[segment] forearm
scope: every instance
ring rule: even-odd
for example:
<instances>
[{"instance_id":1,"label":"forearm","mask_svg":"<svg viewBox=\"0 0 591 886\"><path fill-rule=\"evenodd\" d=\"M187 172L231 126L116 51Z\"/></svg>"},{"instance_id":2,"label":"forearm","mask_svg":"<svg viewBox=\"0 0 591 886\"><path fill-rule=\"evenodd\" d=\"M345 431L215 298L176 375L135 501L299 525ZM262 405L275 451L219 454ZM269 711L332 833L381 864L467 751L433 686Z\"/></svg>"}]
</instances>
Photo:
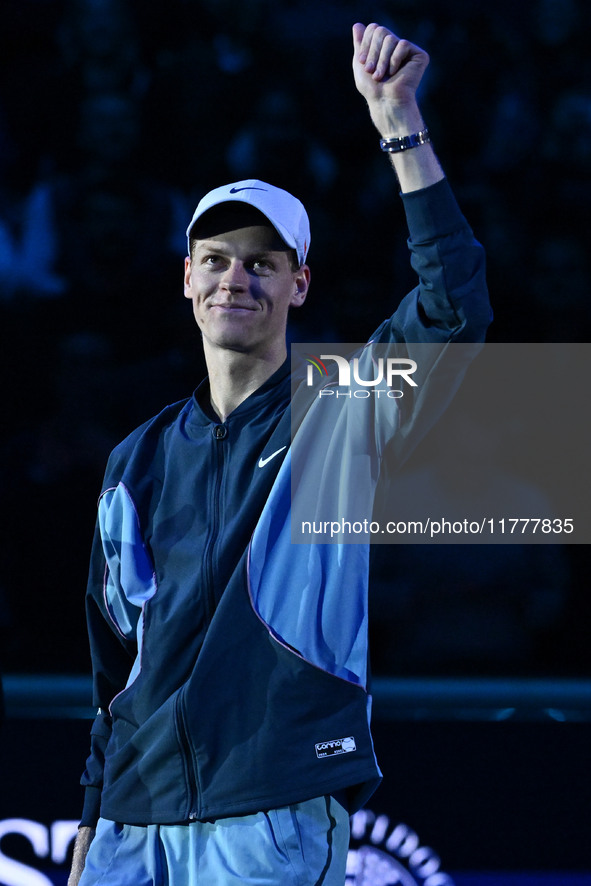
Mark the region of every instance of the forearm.
<instances>
[{"instance_id":1,"label":"forearm","mask_svg":"<svg viewBox=\"0 0 591 886\"><path fill-rule=\"evenodd\" d=\"M390 154L390 160L398 178L401 192L406 193L422 189L434 184L444 178L444 173L430 142L415 147ZM369 104L371 118L382 138L399 138L425 130L425 124L417 104L413 102L403 106L398 106L390 101L379 100Z\"/></svg>"}]
</instances>

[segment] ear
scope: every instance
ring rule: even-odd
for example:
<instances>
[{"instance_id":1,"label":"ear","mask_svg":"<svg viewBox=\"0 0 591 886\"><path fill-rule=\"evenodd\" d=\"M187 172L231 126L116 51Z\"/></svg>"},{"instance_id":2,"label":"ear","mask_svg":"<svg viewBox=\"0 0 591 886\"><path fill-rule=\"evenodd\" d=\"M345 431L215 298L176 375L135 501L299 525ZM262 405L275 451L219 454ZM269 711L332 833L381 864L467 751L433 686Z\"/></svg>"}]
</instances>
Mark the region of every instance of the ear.
<instances>
[{"instance_id":1,"label":"ear","mask_svg":"<svg viewBox=\"0 0 591 886\"><path fill-rule=\"evenodd\" d=\"M300 307L305 301L310 283L311 275L309 267L303 264L294 275L295 291L290 301L290 307Z\"/></svg>"},{"instance_id":2,"label":"ear","mask_svg":"<svg viewBox=\"0 0 591 886\"><path fill-rule=\"evenodd\" d=\"M192 264L191 263L191 258L187 256L184 261L184 297L191 299L192 297L191 280L190 280Z\"/></svg>"}]
</instances>

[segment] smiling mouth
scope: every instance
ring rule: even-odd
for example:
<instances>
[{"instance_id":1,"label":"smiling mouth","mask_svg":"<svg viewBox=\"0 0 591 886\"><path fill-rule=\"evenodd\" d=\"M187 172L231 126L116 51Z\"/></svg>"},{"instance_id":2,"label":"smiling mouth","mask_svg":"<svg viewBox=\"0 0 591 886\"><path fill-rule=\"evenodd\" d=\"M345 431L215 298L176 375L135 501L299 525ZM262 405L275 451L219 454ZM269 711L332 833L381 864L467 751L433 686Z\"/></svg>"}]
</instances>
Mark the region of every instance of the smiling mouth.
<instances>
[{"instance_id":1,"label":"smiling mouth","mask_svg":"<svg viewBox=\"0 0 591 886\"><path fill-rule=\"evenodd\" d=\"M210 308L217 308L224 311L233 312L250 312L258 310L256 307L238 304L213 304Z\"/></svg>"}]
</instances>

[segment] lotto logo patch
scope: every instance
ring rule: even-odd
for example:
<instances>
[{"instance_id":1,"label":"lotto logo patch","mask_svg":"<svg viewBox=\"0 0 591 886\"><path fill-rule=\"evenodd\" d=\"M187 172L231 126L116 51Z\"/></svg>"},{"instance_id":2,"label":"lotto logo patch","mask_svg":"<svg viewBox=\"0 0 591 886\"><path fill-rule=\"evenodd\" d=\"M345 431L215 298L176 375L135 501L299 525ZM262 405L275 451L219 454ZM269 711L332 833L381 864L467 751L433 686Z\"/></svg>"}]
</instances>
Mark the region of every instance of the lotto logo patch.
<instances>
[{"instance_id":1,"label":"lotto logo patch","mask_svg":"<svg viewBox=\"0 0 591 886\"><path fill-rule=\"evenodd\" d=\"M330 756L338 755L352 752L356 750L356 744L353 736L331 740L318 743L315 746L316 754L318 758L322 758Z\"/></svg>"}]
</instances>

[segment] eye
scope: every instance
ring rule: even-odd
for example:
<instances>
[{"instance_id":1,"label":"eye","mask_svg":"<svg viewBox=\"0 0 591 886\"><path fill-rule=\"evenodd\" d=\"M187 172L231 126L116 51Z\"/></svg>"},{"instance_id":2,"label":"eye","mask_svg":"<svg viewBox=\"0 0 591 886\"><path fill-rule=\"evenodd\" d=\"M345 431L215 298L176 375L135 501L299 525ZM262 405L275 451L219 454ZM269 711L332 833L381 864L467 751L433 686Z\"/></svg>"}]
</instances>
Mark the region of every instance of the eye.
<instances>
[{"instance_id":1,"label":"eye","mask_svg":"<svg viewBox=\"0 0 591 886\"><path fill-rule=\"evenodd\" d=\"M218 267L222 264L222 260L221 256L214 254L209 254L204 257L203 262L206 266L214 268Z\"/></svg>"},{"instance_id":2,"label":"eye","mask_svg":"<svg viewBox=\"0 0 591 886\"><path fill-rule=\"evenodd\" d=\"M251 265L253 270L257 273L263 273L268 271L272 269L272 263L267 259L263 258L259 258L252 261Z\"/></svg>"}]
</instances>

